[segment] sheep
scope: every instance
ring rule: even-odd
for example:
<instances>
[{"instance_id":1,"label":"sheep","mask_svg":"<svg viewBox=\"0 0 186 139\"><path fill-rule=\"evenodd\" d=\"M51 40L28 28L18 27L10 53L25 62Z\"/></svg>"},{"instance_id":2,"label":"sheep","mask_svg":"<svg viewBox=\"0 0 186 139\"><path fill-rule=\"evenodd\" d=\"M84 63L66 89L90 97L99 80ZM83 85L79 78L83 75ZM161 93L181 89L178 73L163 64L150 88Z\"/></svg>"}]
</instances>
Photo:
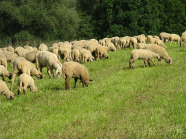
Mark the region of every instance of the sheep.
<instances>
[{"instance_id":1,"label":"sheep","mask_svg":"<svg viewBox=\"0 0 186 139\"><path fill-rule=\"evenodd\" d=\"M39 52L36 56L36 63L37 67L42 74L42 69L43 67L47 67L47 72L50 78L52 77L53 76L54 77L53 69L55 69L57 77L59 78L60 77L62 73L61 74L62 70L62 65L58 59L56 54L46 51L43 51ZM52 76L50 75L52 74Z\"/></svg>"},{"instance_id":2,"label":"sheep","mask_svg":"<svg viewBox=\"0 0 186 139\"><path fill-rule=\"evenodd\" d=\"M138 50L133 50L130 55L129 68L134 68L133 63L138 59L143 59L144 61L144 67L146 67L146 62L148 62L149 67L150 65L150 61L152 61L155 67L155 64L153 60L151 59L154 58L160 59L160 55L153 52L149 50L143 49L136 49Z\"/></svg>"},{"instance_id":3,"label":"sheep","mask_svg":"<svg viewBox=\"0 0 186 139\"><path fill-rule=\"evenodd\" d=\"M169 40L170 34L165 32L161 32L163 33L160 33L160 37L163 42L167 42Z\"/></svg>"},{"instance_id":4,"label":"sheep","mask_svg":"<svg viewBox=\"0 0 186 139\"><path fill-rule=\"evenodd\" d=\"M11 91L13 88L14 81L15 79L17 74L24 73L28 74L29 75L33 75L31 76L35 75L36 77L41 79L42 77L42 73L38 70L37 70L35 65L29 61L28 61L24 58L22 57L20 57L16 59L13 63L13 69L12 78Z\"/></svg>"},{"instance_id":5,"label":"sheep","mask_svg":"<svg viewBox=\"0 0 186 139\"><path fill-rule=\"evenodd\" d=\"M41 52L37 50L38 51L30 51L26 53L23 54L23 57L27 60L33 63L36 63L36 57L37 53Z\"/></svg>"},{"instance_id":6,"label":"sheep","mask_svg":"<svg viewBox=\"0 0 186 139\"><path fill-rule=\"evenodd\" d=\"M155 35L154 38L160 40L159 36Z\"/></svg>"},{"instance_id":7,"label":"sheep","mask_svg":"<svg viewBox=\"0 0 186 139\"><path fill-rule=\"evenodd\" d=\"M26 45L25 44L24 49L30 50L28 51L33 51L33 47L29 46L30 45Z\"/></svg>"},{"instance_id":8,"label":"sheep","mask_svg":"<svg viewBox=\"0 0 186 139\"><path fill-rule=\"evenodd\" d=\"M86 61L93 62L94 57L93 57L91 52L87 50L83 50L85 51L81 52L81 61L84 62L88 62Z\"/></svg>"},{"instance_id":9,"label":"sheep","mask_svg":"<svg viewBox=\"0 0 186 139\"><path fill-rule=\"evenodd\" d=\"M15 53L19 56L23 56L23 54L29 52L29 50L27 49L22 48L24 47L18 47L15 49Z\"/></svg>"},{"instance_id":10,"label":"sheep","mask_svg":"<svg viewBox=\"0 0 186 139\"><path fill-rule=\"evenodd\" d=\"M167 63L172 64L173 62L172 58L169 56L165 48L162 47L155 44L147 44L144 46L144 49L152 50L151 51L156 53L160 55L160 57L162 58L158 60L158 61L161 65L161 60L162 59L164 59Z\"/></svg>"},{"instance_id":11,"label":"sheep","mask_svg":"<svg viewBox=\"0 0 186 139\"><path fill-rule=\"evenodd\" d=\"M0 65L0 76L2 76L3 81L5 81L5 77L9 77L7 78L11 79L12 75L10 72L8 72L6 68L2 65Z\"/></svg>"},{"instance_id":12,"label":"sheep","mask_svg":"<svg viewBox=\"0 0 186 139\"><path fill-rule=\"evenodd\" d=\"M156 44L162 47L166 48L166 47L163 42L162 40L158 39L156 39Z\"/></svg>"},{"instance_id":13,"label":"sheep","mask_svg":"<svg viewBox=\"0 0 186 139\"><path fill-rule=\"evenodd\" d=\"M126 37L121 37L118 42L121 48L121 49L125 49L126 48L126 44L127 42Z\"/></svg>"},{"instance_id":14,"label":"sheep","mask_svg":"<svg viewBox=\"0 0 186 139\"><path fill-rule=\"evenodd\" d=\"M152 41L153 37L152 35L148 35L147 37L147 41L150 42Z\"/></svg>"},{"instance_id":15,"label":"sheep","mask_svg":"<svg viewBox=\"0 0 186 139\"><path fill-rule=\"evenodd\" d=\"M76 48L72 50L72 54L71 54L73 62L74 61L79 62L80 60L80 53L79 49Z\"/></svg>"},{"instance_id":16,"label":"sheep","mask_svg":"<svg viewBox=\"0 0 186 139\"><path fill-rule=\"evenodd\" d=\"M49 50L51 52L57 55L58 59L60 59L59 55L58 54L58 48L54 47L50 47Z\"/></svg>"},{"instance_id":17,"label":"sheep","mask_svg":"<svg viewBox=\"0 0 186 139\"><path fill-rule=\"evenodd\" d=\"M14 48L12 46L8 46L7 49L7 51L14 53Z\"/></svg>"},{"instance_id":18,"label":"sheep","mask_svg":"<svg viewBox=\"0 0 186 139\"><path fill-rule=\"evenodd\" d=\"M38 49L41 51L48 51L48 49L47 44L46 46L43 42L42 45L41 43Z\"/></svg>"},{"instance_id":19,"label":"sheep","mask_svg":"<svg viewBox=\"0 0 186 139\"><path fill-rule=\"evenodd\" d=\"M116 51L116 48L112 42L108 42L104 45L108 48L108 51Z\"/></svg>"},{"instance_id":20,"label":"sheep","mask_svg":"<svg viewBox=\"0 0 186 139\"><path fill-rule=\"evenodd\" d=\"M13 64L14 60L18 58L19 56L15 53L10 52L6 51L7 52L0 52L0 54L3 54L6 58L7 62L10 62L11 64L12 69L13 68Z\"/></svg>"},{"instance_id":21,"label":"sheep","mask_svg":"<svg viewBox=\"0 0 186 139\"><path fill-rule=\"evenodd\" d=\"M130 48L136 48L137 43L137 39L135 37L131 37L130 40Z\"/></svg>"},{"instance_id":22,"label":"sheep","mask_svg":"<svg viewBox=\"0 0 186 139\"><path fill-rule=\"evenodd\" d=\"M26 94L27 90L27 88L30 88L30 91L33 92L37 92L38 90L36 86L35 87L34 79L29 75L25 73L24 73L20 75L18 79L18 96L21 92L23 86L23 90L24 96Z\"/></svg>"},{"instance_id":23,"label":"sheep","mask_svg":"<svg viewBox=\"0 0 186 139\"><path fill-rule=\"evenodd\" d=\"M14 99L14 95L8 88L5 82L1 80L0 81L0 94L1 94L5 95L7 99L12 99L13 100Z\"/></svg>"},{"instance_id":24,"label":"sheep","mask_svg":"<svg viewBox=\"0 0 186 139\"><path fill-rule=\"evenodd\" d=\"M99 45L100 44L103 46L105 46L105 40L104 39L100 39L99 41Z\"/></svg>"},{"instance_id":25,"label":"sheep","mask_svg":"<svg viewBox=\"0 0 186 139\"><path fill-rule=\"evenodd\" d=\"M143 34L136 36L138 43L145 43L145 35Z\"/></svg>"},{"instance_id":26,"label":"sheep","mask_svg":"<svg viewBox=\"0 0 186 139\"><path fill-rule=\"evenodd\" d=\"M60 47L58 50L58 54L60 58L64 61L69 61L69 60L71 57L71 47L72 47L70 43L66 42L64 43L60 42L58 43Z\"/></svg>"},{"instance_id":27,"label":"sheep","mask_svg":"<svg viewBox=\"0 0 186 139\"><path fill-rule=\"evenodd\" d=\"M64 62L63 65L62 71L63 75L63 77L65 80L65 87L66 91L67 89L71 89L69 87L69 82L71 78L74 78L75 82L74 89L76 86L77 80L80 79L82 83L83 88L84 86L84 85L88 87L89 81L93 81L89 79L89 76L88 71L86 67L82 65L77 62L71 61L68 62Z\"/></svg>"},{"instance_id":28,"label":"sheep","mask_svg":"<svg viewBox=\"0 0 186 139\"><path fill-rule=\"evenodd\" d=\"M119 37L115 36L117 37L113 37L111 40L111 42L115 45L117 49L120 49L119 41Z\"/></svg>"},{"instance_id":29,"label":"sheep","mask_svg":"<svg viewBox=\"0 0 186 139\"><path fill-rule=\"evenodd\" d=\"M182 46L184 46L184 42L186 42L186 31L182 33L180 44L180 48Z\"/></svg>"},{"instance_id":30,"label":"sheep","mask_svg":"<svg viewBox=\"0 0 186 139\"><path fill-rule=\"evenodd\" d=\"M138 43L136 47L136 49L143 49L146 44L147 43Z\"/></svg>"},{"instance_id":31,"label":"sheep","mask_svg":"<svg viewBox=\"0 0 186 139\"><path fill-rule=\"evenodd\" d=\"M99 57L102 61L102 58L107 58L105 59L109 58L108 51L107 53L108 49L108 48L104 46L99 45L96 49L95 54L95 58L97 61Z\"/></svg>"},{"instance_id":32,"label":"sheep","mask_svg":"<svg viewBox=\"0 0 186 139\"><path fill-rule=\"evenodd\" d=\"M7 61L6 57L2 54L0 54L0 65L3 65L7 70Z\"/></svg>"}]
</instances>

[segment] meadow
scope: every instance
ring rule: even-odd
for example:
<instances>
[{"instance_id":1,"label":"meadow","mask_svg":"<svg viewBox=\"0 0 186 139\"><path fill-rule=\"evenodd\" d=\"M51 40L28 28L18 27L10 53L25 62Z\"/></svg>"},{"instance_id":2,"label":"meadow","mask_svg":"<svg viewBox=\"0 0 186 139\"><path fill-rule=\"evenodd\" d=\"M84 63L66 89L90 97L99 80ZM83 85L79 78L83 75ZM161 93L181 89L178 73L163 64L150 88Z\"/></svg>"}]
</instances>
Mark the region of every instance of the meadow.
<instances>
[{"instance_id":1,"label":"meadow","mask_svg":"<svg viewBox=\"0 0 186 139\"><path fill-rule=\"evenodd\" d=\"M100 60L83 64L87 67L91 79L93 80L88 87L83 88L80 82L77 83L77 87L73 89L74 79L70 80L70 90L65 90L65 82L63 77L59 78L49 79L45 68L43 78L41 80L34 77L36 85L39 91L36 93L32 93L28 90L25 96L22 92L18 97L17 92L17 76L16 78L13 91L15 95L14 100L7 100L5 96L0 95L0 139L13 138L99 138L186 138L186 63L186 47L180 48L178 44L170 46L167 42L167 52L173 59L173 65L169 65L162 59L162 65L153 66L144 68L142 60L138 60L134 64L135 69L129 69L129 61L131 49L121 50L109 53L109 59ZM11 81L7 78L6 82L10 88ZM154 63L157 63L156 58Z\"/></svg>"}]
</instances>

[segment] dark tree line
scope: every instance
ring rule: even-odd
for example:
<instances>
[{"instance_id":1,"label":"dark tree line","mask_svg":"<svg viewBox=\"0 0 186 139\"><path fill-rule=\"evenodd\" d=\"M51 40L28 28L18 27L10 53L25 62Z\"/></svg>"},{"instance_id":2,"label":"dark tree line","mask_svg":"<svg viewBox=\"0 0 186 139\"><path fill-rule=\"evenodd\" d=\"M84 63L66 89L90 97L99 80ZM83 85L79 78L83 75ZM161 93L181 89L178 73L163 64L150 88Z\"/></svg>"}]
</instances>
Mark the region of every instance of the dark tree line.
<instances>
[{"instance_id":1,"label":"dark tree line","mask_svg":"<svg viewBox=\"0 0 186 139\"><path fill-rule=\"evenodd\" d=\"M98 39L106 37L120 36L132 36L140 34L146 34L157 35L163 31L171 33L176 33L180 35L186 28L185 4L185 0L0 0L0 41L10 41L14 43L17 41L22 41L41 40L48 41L61 40L59 41L70 40L89 39L94 38Z\"/></svg>"}]
</instances>

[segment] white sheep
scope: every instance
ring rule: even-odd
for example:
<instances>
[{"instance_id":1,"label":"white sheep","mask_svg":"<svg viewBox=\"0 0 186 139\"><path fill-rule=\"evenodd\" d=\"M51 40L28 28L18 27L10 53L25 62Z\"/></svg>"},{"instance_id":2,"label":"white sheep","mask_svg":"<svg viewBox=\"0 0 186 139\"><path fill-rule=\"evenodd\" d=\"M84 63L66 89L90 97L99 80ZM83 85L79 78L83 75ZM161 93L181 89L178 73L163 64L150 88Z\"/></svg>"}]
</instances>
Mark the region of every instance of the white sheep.
<instances>
[{"instance_id":1,"label":"white sheep","mask_svg":"<svg viewBox=\"0 0 186 139\"><path fill-rule=\"evenodd\" d=\"M1 94L5 95L7 99L14 99L14 95L8 88L5 82L1 80L0 81L0 94Z\"/></svg>"},{"instance_id":2,"label":"white sheep","mask_svg":"<svg viewBox=\"0 0 186 139\"><path fill-rule=\"evenodd\" d=\"M153 52L149 50L143 49L136 49L138 50L133 50L130 55L129 67L132 68L134 68L133 64L136 60L140 59L144 60L144 67L146 67L146 62L148 62L149 67L150 65L150 61L152 61L155 66L154 60L153 62L152 58L155 58L160 59L160 55Z\"/></svg>"},{"instance_id":3,"label":"white sheep","mask_svg":"<svg viewBox=\"0 0 186 139\"><path fill-rule=\"evenodd\" d=\"M52 77L53 76L54 77L53 69L55 69L57 77L59 78L61 76L62 72L62 65L57 57L57 55L53 53L46 51L43 51L39 52L36 56L36 61L37 67L40 71L42 74L42 69L43 67L47 67L47 72L50 78ZM52 76L50 75L52 74Z\"/></svg>"},{"instance_id":4,"label":"white sheep","mask_svg":"<svg viewBox=\"0 0 186 139\"><path fill-rule=\"evenodd\" d=\"M91 52L88 50L83 50L85 51L81 52L81 61L84 62L89 62L87 61L92 62L93 62L94 57L93 57Z\"/></svg>"},{"instance_id":5,"label":"white sheep","mask_svg":"<svg viewBox=\"0 0 186 139\"><path fill-rule=\"evenodd\" d=\"M47 44L46 46L43 42L42 45L41 43L38 49L41 51L48 51L48 49Z\"/></svg>"},{"instance_id":6,"label":"white sheep","mask_svg":"<svg viewBox=\"0 0 186 139\"><path fill-rule=\"evenodd\" d=\"M16 54L11 52L5 51L7 52L0 52L0 54L3 54L6 58L7 62L10 62L11 64L12 69L13 68L13 64L14 60L18 58L19 56Z\"/></svg>"},{"instance_id":7,"label":"white sheep","mask_svg":"<svg viewBox=\"0 0 186 139\"><path fill-rule=\"evenodd\" d=\"M72 60L78 62L80 61L80 53L79 49L76 48L71 51L72 52L71 57L72 55Z\"/></svg>"},{"instance_id":8,"label":"white sheep","mask_svg":"<svg viewBox=\"0 0 186 139\"><path fill-rule=\"evenodd\" d=\"M18 79L18 96L21 92L21 91L23 87L23 93L26 94L27 90L27 88L30 88L30 91L33 92L37 92L38 90L36 86L35 87L34 79L29 75L25 73L24 73L20 75Z\"/></svg>"},{"instance_id":9,"label":"white sheep","mask_svg":"<svg viewBox=\"0 0 186 139\"><path fill-rule=\"evenodd\" d=\"M65 89L69 89L69 82L71 78L74 78L75 82L74 88L75 87L76 87L77 80L80 79L82 83L83 88L84 86L84 85L88 87L89 81L93 81L89 79L89 76L88 71L86 67L78 63L78 62L71 61L69 62L64 62L63 65L62 71L64 79L65 79Z\"/></svg>"},{"instance_id":10,"label":"white sheep","mask_svg":"<svg viewBox=\"0 0 186 139\"><path fill-rule=\"evenodd\" d=\"M23 54L29 52L29 50L27 49L22 48L24 47L18 47L15 49L15 53L19 56L23 56Z\"/></svg>"},{"instance_id":11,"label":"white sheep","mask_svg":"<svg viewBox=\"0 0 186 139\"><path fill-rule=\"evenodd\" d=\"M172 58L169 56L165 48L162 47L155 44L146 44L144 47L144 49L146 49L150 50L155 53L159 54L161 58L161 59L157 60L159 61L158 62L161 64L161 60L162 59L164 59L167 63L172 64L173 62Z\"/></svg>"},{"instance_id":12,"label":"white sheep","mask_svg":"<svg viewBox=\"0 0 186 139\"><path fill-rule=\"evenodd\" d=\"M2 54L0 54L0 65L3 65L7 70L7 61L6 57Z\"/></svg>"},{"instance_id":13,"label":"white sheep","mask_svg":"<svg viewBox=\"0 0 186 139\"><path fill-rule=\"evenodd\" d=\"M10 80L12 76L13 75L9 72L8 71L3 65L0 65L0 76L2 76L3 81L5 81L5 77L8 77Z\"/></svg>"},{"instance_id":14,"label":"white sheep","mask_svg":"<svg viewBox=\"0 0 186 139\"><path fill-rule=\"evenodd\" d=\"M13 88L14 81L15 79L17 74L24 73L28 74L29 75L34 75L39 78L41 79L42 78L42 74L41 72L37 70L35 65L29 61L28 61L24 58L22 57L20 57L16 59L13 63L13 69L12 78L11 91Z\"/></svg>"},{"instance_id":15,"label":"white sheep","mask_svg":"<svg viewBox=\"0 0 186 139\"><path fill-rule=\"evenodd\" d=\"M186 31L182 33L180 44L180 48L182 46L184 46L184 44L186 41Z\"/></svg>"},{"instance_id":16,"label":"white sheep","mask_svg":"<svg viewBox=\"0 0 186 139\"><path fill-rule=\"evenodd\" d=\"M36 63L36 57L37 53L41 52L37 50L38 51L30 51L23 54L22 57L23 57L27 60L33 63Z\"/></svg>"}]
</instances>

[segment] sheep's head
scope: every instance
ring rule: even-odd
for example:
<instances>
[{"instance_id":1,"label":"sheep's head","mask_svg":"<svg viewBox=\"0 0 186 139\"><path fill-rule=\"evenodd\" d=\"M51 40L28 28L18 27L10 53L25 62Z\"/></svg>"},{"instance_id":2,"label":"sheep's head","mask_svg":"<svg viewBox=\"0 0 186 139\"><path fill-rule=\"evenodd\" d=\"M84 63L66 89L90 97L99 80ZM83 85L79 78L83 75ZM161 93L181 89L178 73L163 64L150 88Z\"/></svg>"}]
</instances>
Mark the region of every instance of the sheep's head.
<instances>
[{"instance_id":1,"label":"sheep's head","mask_svg":"<svg viewBox=\"0 0 186 139\"><path fill-rule=\"evenodd\" d=\"M31 92L38 92L38 90L36 86L35 88L31 88Z\"/></svg>"},{"instance_id":2,"label":"sheep's head","mask_svg":"<svg viewBox=\"0 0 186 139\"><path fill-rule=\"evenodd\" d=\"M86 79L84 83L87 88L89 83L89 82L94 80L89 79L87 81Z\"/></svg>"},{"instance_id":3,"label":"sheep's head","mask_svg":"<svg viewBox=\"0 0 186 139\"><path fill-rule=\"evenodd\" d=\"M11 92L10 91L8 95L6 95L7 99L13 100L14 98L14 94Z\"/></svg>"},{"instance_id":4,"label":"sheep's head","mask_svg":"<svg viewBox=\"0 0 186 139\"><path fill-rule=\"evenodd\" d=\"M41 72L39 70L36 76L38 77L36 78L42 79L43 77Z\"/></svg>"},{"instance_id":5,"label":"sheep's head","mask_svg":"<svg viewBox=\"0 0 186 139\"><path fill-rule=\"evenodd\" d=\"M171 65L172 63L173 65L173 61L172 58L170 58L168 63Z\"/></svg>"}]
</instances>

